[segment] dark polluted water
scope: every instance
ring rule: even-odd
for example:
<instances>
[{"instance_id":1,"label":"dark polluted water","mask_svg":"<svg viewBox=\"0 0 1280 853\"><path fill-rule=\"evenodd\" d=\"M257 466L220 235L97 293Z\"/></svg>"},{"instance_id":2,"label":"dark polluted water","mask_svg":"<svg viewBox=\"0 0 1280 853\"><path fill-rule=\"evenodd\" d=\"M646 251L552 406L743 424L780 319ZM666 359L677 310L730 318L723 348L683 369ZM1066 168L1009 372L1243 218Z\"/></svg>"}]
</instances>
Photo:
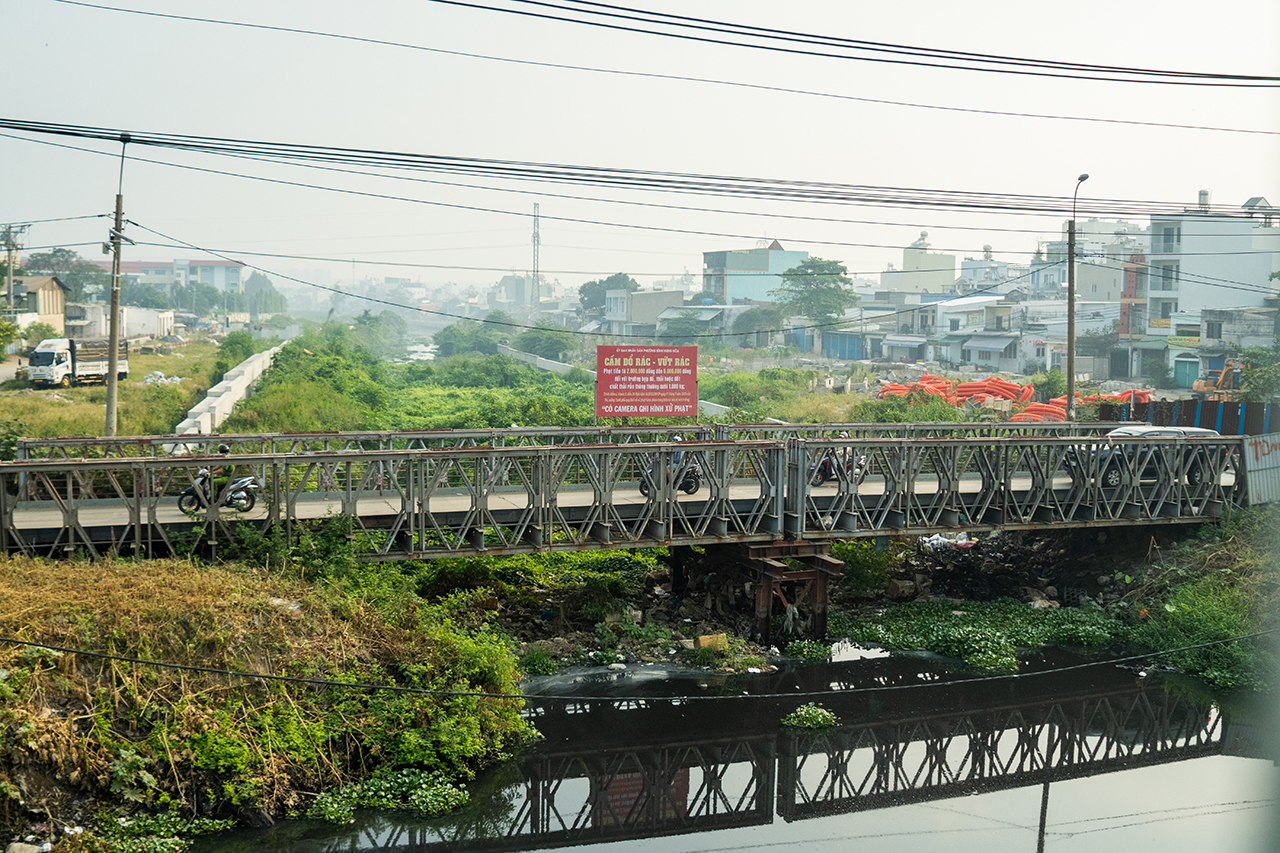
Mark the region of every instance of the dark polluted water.
<instances>
[{"instance_id":1,"label":"dark polluted water","mask_svg":"<svg viewBox=\"0 0 1280 853\"><path fill-rule=\"evenodd\" d=\"M303 820L198 841L196 853L254 850L299 851L530 851L582 846L595 850L662 851L954 851L1215 851L1276 853L1275 817L1280 781L1274 732L1259 701L1218 701L1192 683L1084 661L1056 651L1029 658L1018 677L984 677L962 672L934 656L844 652L844 660L744 676L633 665L621 672L590 670L541 679L530 685L529 715L545 738L470 784L470 804L443 818L423 819L401 813L362 813L346 827ZM837 713L840 725L820 731L795 731L779 725L784 714L812 700Z\"/></svg>"}]
</instances>

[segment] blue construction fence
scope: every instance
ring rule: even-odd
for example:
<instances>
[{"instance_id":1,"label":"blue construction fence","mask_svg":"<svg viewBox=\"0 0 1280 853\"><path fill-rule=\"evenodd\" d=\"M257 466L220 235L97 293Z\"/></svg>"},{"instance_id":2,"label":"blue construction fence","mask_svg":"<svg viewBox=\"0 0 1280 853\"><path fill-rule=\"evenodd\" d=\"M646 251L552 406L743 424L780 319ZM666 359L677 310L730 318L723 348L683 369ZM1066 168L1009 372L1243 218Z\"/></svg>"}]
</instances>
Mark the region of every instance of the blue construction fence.
<instances>
[{"instance_id":1,"label":"blue construction fence","mask_svg":"<svg viewBox=\"0 0 1280 853\"><path fill-rule=\"evenodd\" d=\"M1193 400L1174 400L1127 404L1102 403L1099 407L1099 421L1137 421L1162 426L1181 426L1213 429L1224 435L1262 435L1271 432L1272 405L1268 403L1249 403L1230 401Z\"/></svg>"}]
</instances>

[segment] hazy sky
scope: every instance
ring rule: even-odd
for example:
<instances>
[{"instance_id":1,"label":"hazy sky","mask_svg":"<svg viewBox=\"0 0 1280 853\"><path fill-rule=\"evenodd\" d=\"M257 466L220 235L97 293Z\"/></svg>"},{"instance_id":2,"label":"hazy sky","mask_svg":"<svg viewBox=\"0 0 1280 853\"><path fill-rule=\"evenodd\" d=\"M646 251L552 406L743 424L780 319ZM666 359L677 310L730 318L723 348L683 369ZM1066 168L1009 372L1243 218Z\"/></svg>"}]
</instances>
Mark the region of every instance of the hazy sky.
<instances>
[{"instance_id":1,"label":"hazy sky","mask_svg":"<svg viewBox=\"0 0 1280 853\"><path fill-rule=\"evenodd\" d=\"M284 0L208 3L129 0L128 8L403 42L426 50L136 15L44 0L3 0L4 117L147 131L555 163L931 189L1070 196L1078 172L1091 173L1080 198L1193 203L1203 187L1216 204L1237 206L1256 194L1280 206L1280 88L1244 90L1043 79L787 55L594 28L417 0ZM988 242L1001 260L1021 261L1061 227L1062 215L1006 215L727 199L414 174L417 182L130 146L123 173L127 217L159 232L278 272L327 268L336 280L382 274L481 285L529 267L532 204L542 204L541 269L568 284L625 270L643 282L700 270L702 251L749 247L765 237L845 262L851 271L875 275L924 229L935 248L976 256ZM965 51L1126 66L1280 76L1280 5L1273 0L1205 2L919 2L870 4L848 0L802 0L790 3L649 0L644 8L796 31ZM116 192L120 145L0 135L0 224L109 212ZM82 254L97 255L105 220L34 224L28 246L83 244ZM946 107L1268 131L1247 133L991 115L873 103L850 97ZM453 55L439 51L786 88L792 92L551 68ZM411 199L389 200L180 169L161 162ZM154 260L200 256L195 251L139 245L125 259ZM246 255L249 251L346 259L340 264ZM673 210L616 201L653 203L739 213ZM138 243L164 241L131 226ZM848 223L807 221L787 216L841 218Z\"/></svg>"}]
</instances>

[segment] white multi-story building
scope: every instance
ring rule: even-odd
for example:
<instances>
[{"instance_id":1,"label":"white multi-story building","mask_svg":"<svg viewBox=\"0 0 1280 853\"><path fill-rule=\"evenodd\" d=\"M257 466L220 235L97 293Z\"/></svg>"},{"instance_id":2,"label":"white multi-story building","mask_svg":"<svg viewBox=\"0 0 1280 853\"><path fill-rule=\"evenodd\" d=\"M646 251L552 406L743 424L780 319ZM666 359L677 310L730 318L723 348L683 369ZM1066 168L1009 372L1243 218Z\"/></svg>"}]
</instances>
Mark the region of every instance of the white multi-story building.
<instances>
[{"instance_id":1,"label":"white multi-story building","mask_svg":"<svg viewBox=\"0 0 1280 853\"><path fill-rule=\"evenodd\" d=\"M1189 387L1200 371L1199 332L1202 310L1227 307L1262 308L1266 299L1276 293L1276 283L1269 280L1280 255L1280 232L1274 211L1262 197L1251 198L1238 213L1212 209L1207 192L1201 191L1199 205L1174 213L1151 216L1151 249L1146 258L1146 336L1136 345L1148 358L1162 360L1181 385Z\"/></svg>"}]
</instances>

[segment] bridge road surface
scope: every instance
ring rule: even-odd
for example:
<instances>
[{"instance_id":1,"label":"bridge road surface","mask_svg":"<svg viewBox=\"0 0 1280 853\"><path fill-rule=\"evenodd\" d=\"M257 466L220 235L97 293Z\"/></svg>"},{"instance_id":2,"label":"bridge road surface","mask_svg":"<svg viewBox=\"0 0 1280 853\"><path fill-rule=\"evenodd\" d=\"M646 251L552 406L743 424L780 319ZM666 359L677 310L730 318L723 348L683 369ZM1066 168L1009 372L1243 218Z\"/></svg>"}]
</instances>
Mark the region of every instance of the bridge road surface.
<instances>
[{"instance_id":1,"label":"bridge road surface","mask_svg":"<svg viewBox=\"0 0 1280 853\"><path fill-rule=\"evenodd\" d=\"M121 500L101 499L81 502L76 509L79 523L86 528L125 525L129 523L129 507ZM20 501L14 508L15 526L20 532L62 527L63 513L52 501ZM342 501L318 495L301 495L296 500L296 519L320 519L341 512ZM518 511L529 507L529 493L521 486L505 486L487 492L488 506L491 511ZM435 514L468 512L474 506L470 492L457 489L453 494L434 494L429 501L429 511ZM398 515L402 509L400 498L365 496L356 501L361 518ZM560 508L590 507L594 500L594 490L588 486L565 485L556 490L556 503ZM177 495L163 497L157 502L156 521L162 524L179 524L193 520L177 508ZM640 494L638 482L619 483L613 494L614 505L644 505L649 499ZM762 496L760 480L750 479L731 486L730 500L755 500ZM223 517L240 517L250 520L262 520L269 516L269 507L260 496L257 506L247 514L222 509ZM983 491L983 480L980 474L967 474L960 477L959 493L977 494ZM859 496L880 496L887 486L883 480L871 476L856 489ZM692 495L676 493L677 503L693 509L705 503L708 486L705 482L699 492ZM916 480L914 493L918 495L936 494L939 490L939 481L926 475ZM820 486L810 486L810 494L816 498L835 497L839 485L832 481ZM1054 492L1068 493L1075 485L1068 474L1059 473L1051 480ZM1009 486L1014 491L1029 491L1033 485L1030 475L1010 477ZM1235 474L1227 472L1219 483L1225 487L1234 486Z\"/></svg>"}]
</instances>

